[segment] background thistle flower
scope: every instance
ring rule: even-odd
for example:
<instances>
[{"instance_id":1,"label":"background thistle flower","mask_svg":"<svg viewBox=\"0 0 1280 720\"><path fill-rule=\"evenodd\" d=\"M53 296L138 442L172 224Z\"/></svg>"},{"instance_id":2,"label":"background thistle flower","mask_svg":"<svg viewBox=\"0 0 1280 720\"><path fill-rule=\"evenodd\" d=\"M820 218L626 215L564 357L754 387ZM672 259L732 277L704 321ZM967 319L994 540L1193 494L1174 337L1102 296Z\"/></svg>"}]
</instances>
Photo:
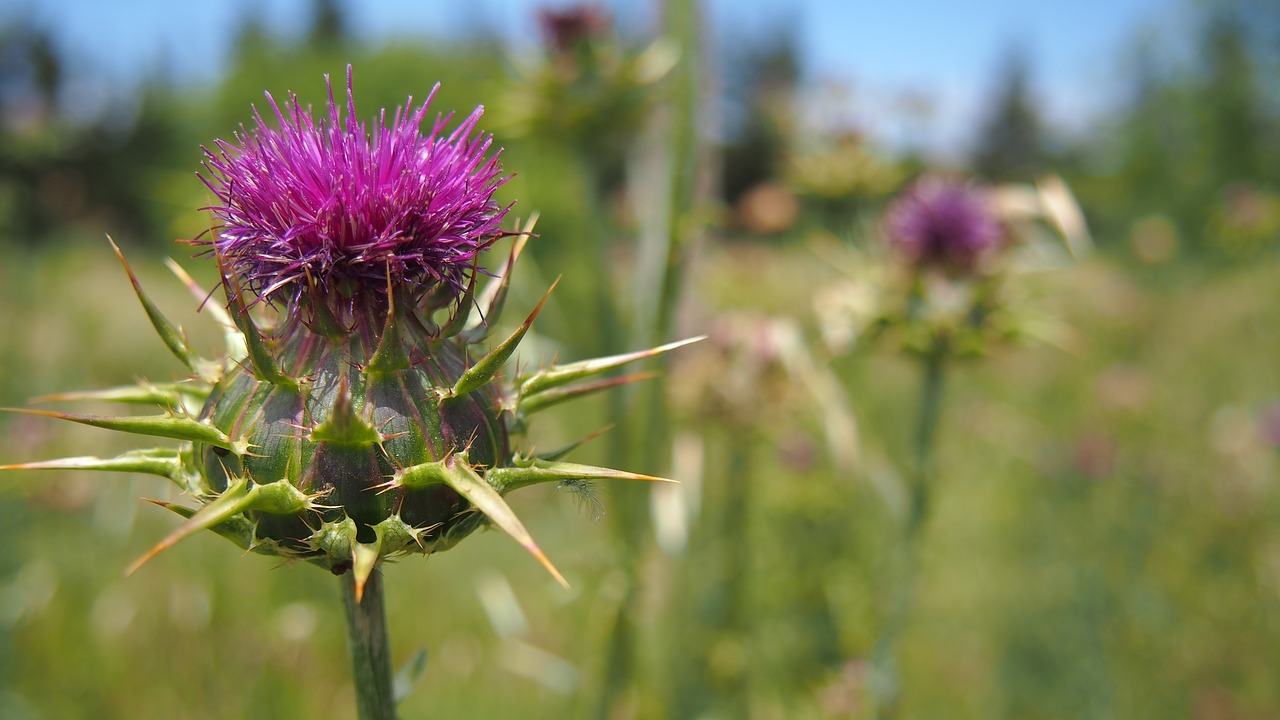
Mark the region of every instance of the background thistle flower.
<instances>
[{"instance_id":1,"label":"background thistle flower","mask_svg":"<svg viewBox=\"0 0 1280 720\"><path fill-rule=\"evenodd\" d=\"M918 181L892 203L886 212L885 227L893 248L908 261L923 266L942 267L953 271L972 272L986 255L997 247L1002 237L1002 228L982 189L939 176L926 176Z\"/></svg>"},{"instance_id":2,"label":"background thistle flower","mask_svg":"<svg viewBox=\"0 0 1280 720\"><path fill-rule=\"evenodd\" d=\"M825 292L817 304L825 332L836 353L847 351L854 336L872 340L891 333L900 347L918 356L939 352L959 357L985 354L994 343L1018 337L1031 337L1065 347L1072 343L1070 333L1050 318L1039 315L1025 298L1026 283L1010 282L1031 271L1061 267L1088 253L1091 242L1075 199L1059 178L1048 176L1034 186L1010 185L983 187L951 176L925 175L906 188L888 205L879 223L881 243L842 262L849 280Z\"/></svg>"},{"instance_id":3,"label":"background thistle flower","mask_svg":"<svg viewBox=\"0 0 1280 720\"><path fill-rule=\"evenodd\" d=\"M503 499L503 494L531 484L554 482L574 486L600 478L660 480L649 476L560 461L563 451L541 456L516 452L511 439L538 410L636 378L588 379L682 344L526 372L504 381L500 373L537 316L541 303L513 333L473 361L468 348L487 339L503 307L511 271L533 227L517 232L507 263L477 296L478 254L500 236L505 209L492 199L503 178L488 136L472 136L481 108L445 136L446 116L421 135L427 105L398 111L387 126L384 113L369 130L356 117L349 67L347 103L341 113L331 91L327 117L316 117L292 96L283 111L271 100L280 127L272 129L258 114L254 128L206 153L207 183L220 202L210 208L224 224L200 243L219 261L228 311L209 306L227 329L227 358L212 361L197 357L124 265L148 316L165 343L193 374L186 381L56 397L156 404L160 415L107 417L24 410L110 429L185 441L180 447L132 451L116 458L85 457L12 466L30 469L89 469L151 473L167 477L198 501L194 508L158 502L186 519L129 570L199 530L212 529L250 551L311 562L345 576L362 717L389 717L390 689L380 596L373 608L356 608L377 583L376 565L389 556L445 550L485 523L499 526L539 559L559 582L564 582ZM271 323L260 325L248 308L273 309Z\"/></svg>"},{"instance_id":4,"label":"background thistle flower","mask_svg":"<svg viewBox=\"0 0 1280 720\"><path fill-rule=\"evenodd\" d=\"M609 30L612 24L605 9L601 6L592 4L579 4L561 8L547 7L538 8L537 21L544 42L548 48L557 53L564 55L572 54L580 42L586 41L604 34Z\"/></svg>"}]
</instances>

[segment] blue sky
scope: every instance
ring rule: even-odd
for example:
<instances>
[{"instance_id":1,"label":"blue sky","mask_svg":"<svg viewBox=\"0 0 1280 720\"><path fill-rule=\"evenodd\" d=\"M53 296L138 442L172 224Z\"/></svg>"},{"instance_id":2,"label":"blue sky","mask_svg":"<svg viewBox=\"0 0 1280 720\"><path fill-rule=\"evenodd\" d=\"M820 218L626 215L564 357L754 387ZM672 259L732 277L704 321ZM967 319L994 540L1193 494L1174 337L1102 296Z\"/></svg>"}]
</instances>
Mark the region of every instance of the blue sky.
<instances>
[{"instance_id":1,"label":"blue sky","mask_svg":"<svg viewBox=\"0 0 1280 720\"><path fill-rule=\"evenodd\" d=\"M1112 103L1121 91L1124 43L1146 29L1171 26L1189 0L1074 0L1070 3L1018 0L705 0L714 33L713 42L725 43L738 33L753 33L784 23L796 29L813 95L828 121L852 123L893 145L904 142L900 108L905 94L930 97L932 112L915 134L928 146L958 146L967 141L989 93L998 61L1014 43L1031 56L1036 88L1054 125L1071 131ZM71 50L87 106L104 95L103 77L115 88L125 89L140 70L162 60L176 78L197 82L209 79L229 51L231 36L243 12L250 9L285 36L302 25L310 0L245 0L190 2L171 0L10 0L0 12L4 20L23 14L56 31L63 47ZM412 35L443 35L481 19L513 38L537 36L529 27L535 7L566 3L548 0L388 0L361 2L346 2L355 32L366 38ZM623 23L645 25L651 21L651 3L613 1ZM833 82L849 89L841 95L828 91Z\"/></svg>"}]
</instances>

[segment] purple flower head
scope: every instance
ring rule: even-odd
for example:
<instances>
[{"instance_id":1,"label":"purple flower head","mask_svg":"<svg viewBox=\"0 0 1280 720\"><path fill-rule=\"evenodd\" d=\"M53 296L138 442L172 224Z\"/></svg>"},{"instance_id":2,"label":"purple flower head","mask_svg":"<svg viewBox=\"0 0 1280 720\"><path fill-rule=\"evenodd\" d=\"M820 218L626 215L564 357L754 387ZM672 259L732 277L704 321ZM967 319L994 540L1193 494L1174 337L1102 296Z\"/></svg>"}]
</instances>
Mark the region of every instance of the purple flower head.
<instances>
[{"instance_id":1,"label":"purple flower head","mask_svg":"<svg viewBox=\"0 0 1280 720\"><path fill-rule=\"evenodd\" d=\"M984 254L991 250L1001 241L1002 227L991 210L985 193L980 189L941 177L929 176L918 181L891 204L886 213L885 226L893 247L911 262L921 265L935 265L964 270L972 270Z\"/></svg>"},{"instance_id":2,"label":"purple flower head","mask_svg":"<svg viewBox=\"0 0 1280 720\"><path fill-rule=\"evenodd\" d=\"M479 107L448 135L442 133L451 115L437 117L428 134L419 130L438 85L416 109L411 96L387 126L385 109L369 128L357 119L352 88L352 70L347 66L347 107L339 109L329 80L328 116L316 117L291 94L283 112L268 92L267 96L279 128L271 128L255 108L255 127L236 133L235 144L219 140L214 151L205 148L206 183L220 201L209 209L223 222L215 237L207 242L224 263L225 272L264 299L285 292L291 300L313 289L385 293L388 281L413 284L416 296L444 285L458 293L465 284L477 255L501 235L500 225L507 209L496 204L493 193L505 181L496 155L485 157L493 141L490 135L471 136L484 108Z\"/></svg>"}]
</instances>

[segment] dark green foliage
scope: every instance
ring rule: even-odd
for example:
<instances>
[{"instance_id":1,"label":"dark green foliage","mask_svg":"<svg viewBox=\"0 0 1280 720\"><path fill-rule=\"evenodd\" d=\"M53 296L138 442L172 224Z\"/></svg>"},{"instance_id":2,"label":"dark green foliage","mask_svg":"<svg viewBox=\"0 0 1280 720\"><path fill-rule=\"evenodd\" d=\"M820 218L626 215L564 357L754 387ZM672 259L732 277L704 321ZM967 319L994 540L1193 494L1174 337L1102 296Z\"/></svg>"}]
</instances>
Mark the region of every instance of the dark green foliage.
<instances>
[{"instance_id":1,"label":"dark green foliage","mask_svg":"<svg viewBox=\"0 0 1280 720\"><path fill-rule=\"evenodd\" d=\"M973 170L989 182L1034 181L1046 170L1047 161L1042 129L1033 86L1031 63L1025 48L1016 48L1008 51L999 71L998 87L992 95L977 141L972 163Z\"/></svg>"}]
</instances>

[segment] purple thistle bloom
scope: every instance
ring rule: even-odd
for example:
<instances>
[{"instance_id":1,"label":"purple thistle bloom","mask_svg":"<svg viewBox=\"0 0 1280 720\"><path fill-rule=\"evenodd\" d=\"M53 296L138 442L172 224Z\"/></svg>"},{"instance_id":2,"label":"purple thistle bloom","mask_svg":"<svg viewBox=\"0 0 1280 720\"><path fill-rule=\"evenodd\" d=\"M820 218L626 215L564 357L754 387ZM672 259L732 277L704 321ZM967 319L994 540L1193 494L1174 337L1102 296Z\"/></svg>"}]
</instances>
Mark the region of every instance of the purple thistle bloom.
<instances>
[{"instance_id":1,"label":"purple thistle bloom","mask_svg":"<svg viewBox=\"0 0 1280 720\"><path fill-rule=\"evenodd\" d=\"M268 92L267 98L277 118L279 129L270 128L255 108L256 127L235 133L236 144L218 140L215 152L204 148L209 177L200 176L221 202L209 208L224 224L207 244L224 260L226 272L265 299L283 290L295 299L313 286L322 292L356 283L363 291L386 292L387 282L416 284L417 297L444 284L457 293L465 284L477 255L503 233L499 228L507 209L496 204L493 193L505 181L496 154L486 158L493 137L471 135L484 109L479 106L449 135L441 135L452 115L438 116L429 134L419 130L438 85L417 109L411 96L387 127L385 108L370 129L357 119L352 88L352 69L348 66L345 116L336 103L329 77L328 117L317 118L291 94L283 112Z\"/></svg>"},{"instance_id":2,"label":"purple thistle bloom","mask_svg":"<svg viewBox=\"0 0 1280 720\"><path fill-rule=\"evenodd\" d=\"M579 4L558 9L546 7L539 9L537 13L538 22L546 45L554 51L563 54L572 53L582 41L598 37L608 30L610 23L609 16L601 6L593 4Z\"/></svg>"},{"instance_id":3,"label":"purple thistle bloom","mask_svg":"<svg viewBox=\"0 0 1280 720\"><path fill-rule=\"evenodd\" d=\"M930 176L920 180L892 203L886 212L885 225L893 246L911 262L921 265L939 265L955 269L972 270L983 255L995 247L1001 239L1002 227L990 209L983 190L940 177Z\"/></svg>"}]
</instances>

